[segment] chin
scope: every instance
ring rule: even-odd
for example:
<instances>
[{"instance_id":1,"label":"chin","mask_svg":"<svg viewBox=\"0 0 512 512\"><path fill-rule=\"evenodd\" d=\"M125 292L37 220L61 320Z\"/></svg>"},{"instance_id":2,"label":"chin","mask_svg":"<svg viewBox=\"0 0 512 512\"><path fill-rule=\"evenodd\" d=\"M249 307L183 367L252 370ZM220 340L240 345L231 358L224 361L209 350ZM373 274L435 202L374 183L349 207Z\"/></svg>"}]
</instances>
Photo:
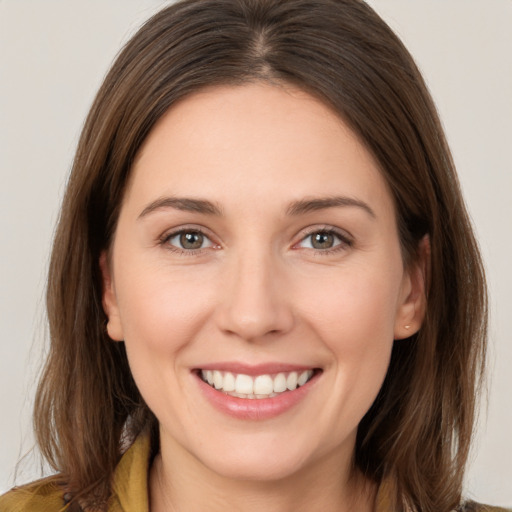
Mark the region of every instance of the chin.
<instances>
[{"instance_id":1,"label":"chin","mask_svg":"<svg viewBox=\"0 0 512 512\"><path fill-rule=\"evenodd\" d=\"M317 459L322 458L322 450L317 446L308 446L307 440L298 436L289 435L284 438L271 433L264 435L256 435L251 438L241 439L228 445L218 444L223 448L203 453L195 453L198 460L212 472L224 478L242 481L262 482L270 482L284 480L308 468L314 466Z\"/></svg>"},{"instance_id":2,"label":"chin","mask_svg":"<svg viewBox=\"0 0 512 512\"><path fill-rule=\"evenodd\" d=\"M233 480L268 483L283 480L299 472L305 463L296 457L291 457L284 459L281 457L259 451L261 452L253 457L249 456L245 453L241 453L236 456L230 456L221 460L207 461L203 462L210 470L222 477Z\"/></svg>"}]
</instances>

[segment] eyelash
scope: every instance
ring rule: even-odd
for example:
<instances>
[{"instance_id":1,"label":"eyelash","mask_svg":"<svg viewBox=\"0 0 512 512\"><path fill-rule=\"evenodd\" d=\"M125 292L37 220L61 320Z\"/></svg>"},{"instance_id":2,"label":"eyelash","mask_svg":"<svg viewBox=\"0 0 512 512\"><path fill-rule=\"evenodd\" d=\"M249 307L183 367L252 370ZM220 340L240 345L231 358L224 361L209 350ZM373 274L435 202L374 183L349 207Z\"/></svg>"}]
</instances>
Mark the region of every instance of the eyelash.
<instances>
[{"instance_id":1,"label":"eyelash","mask_svg":"<svg viewBox=\"0 0 512 512\"><path fill-rule=\"evenodd\" d=\"M215 249L219 248L219 245L214 243L205 231L197 227L186 228L186 227L178 230L166 233L160 238L159 243L167 249L180 255L191 256L196 255L211 247ZM323 227L314 227L302 234L301 240L292 246L295 248L310 237L316 234L322 234L334 236L340 242L331 248L324 249L306 248L313 251L315 255L330 255L339 251L345 250L353 245L353 240L347 234L340 231L329 226ZM209 241L211 245L205 248L191 249L186 249L178 247L169 243L171 239L187 233L190 234L199 234Z\"/></svg>"},{"instance_id":2,"label":"eyelash","mask_svg":"<svg viewBox=\"0 0 512 512\"><path fill-rule=\"evenodd\" d=\"M319 227L315 226L304 233L298 243L294 244L295 247L302 243L310 237L316 234L320 234L331 235L338 239L339 243L331 248L323 249L307 248L312 250L315 256L327 256L347 249L353 246L353 239L348 234L330 226Z\"/></svg>"},{"instance_id":3,"label":"eyelash","mask_svg":"<svg viewBox=\"0 0 512 512\"><path fill-rule=\"evenodd\" d=\"M198 234L202 236L212 244L208 247L218 248L220 246L213 242L208 234L203 230L197 227L185 227L165 234L159 239L159 244L169 250L179 255L190 256L197 255L207 248L189 249L185 249L169 243L171 239L184 234Z\"/></svg>"}]
</instances>

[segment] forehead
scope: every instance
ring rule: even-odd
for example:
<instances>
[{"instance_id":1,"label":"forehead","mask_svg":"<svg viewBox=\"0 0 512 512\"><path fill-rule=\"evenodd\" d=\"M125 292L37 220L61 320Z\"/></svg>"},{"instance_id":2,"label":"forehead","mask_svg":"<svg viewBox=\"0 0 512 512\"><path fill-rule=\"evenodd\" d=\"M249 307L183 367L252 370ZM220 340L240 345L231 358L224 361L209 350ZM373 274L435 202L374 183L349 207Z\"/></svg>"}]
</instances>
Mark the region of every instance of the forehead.
<instances>
[{"instance_id":1,"label":"forehead","mask_svg":"<svg viewBox=\"0 0 512 512\"><path fill-rule=\"evenodd\" d=\"M392 199L384 179L374 158L354 133L331 108L302 90L289 86L257 83L239 86L209 88L187 97L176 104L162 117L150 133L139 153L133 168L127 195L135 193L149 201L156 194L214 195L219 201L233 199L233 193L242 200L249 198L269 199L273 197L294 200L310 195L327 196L339 193L362 196L365 201L384 202L383 207L390 208Z\"/></svg>"}]
</instances>

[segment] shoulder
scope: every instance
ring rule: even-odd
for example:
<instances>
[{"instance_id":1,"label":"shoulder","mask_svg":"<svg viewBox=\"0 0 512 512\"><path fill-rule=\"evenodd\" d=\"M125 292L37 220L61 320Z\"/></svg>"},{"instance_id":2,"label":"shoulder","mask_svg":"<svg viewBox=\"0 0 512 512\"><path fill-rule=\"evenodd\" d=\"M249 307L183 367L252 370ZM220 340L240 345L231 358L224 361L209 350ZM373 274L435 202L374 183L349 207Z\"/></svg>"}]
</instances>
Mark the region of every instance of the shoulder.
<instances>
[{"instance_id":1,"label":"shoulder","mask_svg":"<svg viewBox=\"0 0 512 512\"><path fill-rule=\"evenodd\" d=\"M16 487L0 497L0 512L59 512L64 509L63 490L58 486L56 477L49 477L20 487Z\"/></svg>"},{"instance_id":2,"label":"shoulder","mask_svg":"<svg viewBox=\"0 0 512 512\"><path fill-rule=\"evenodd\" d=\"M148 496L147 483L147 477L149 469L150 455L150 436L143 434L136 438L132 445L128 448L122 457L114 473L112 495L108 505L108 512L119 512L127 510L147 511ZM24 486L16 487L0 497L0 512L70 512L70 505L66 505L64 499L64 493L60 483L62 479L57 475L39 480Z\"/></svg>"},{"instance_id":3,"label":"shoulder","mask_svg":"<svg viewBox=\"0 0 512 512\"><path fill-rule=\"evenodd\" d=\"M382 481L378 490L376 501L376 512L390 512L395 509L392 504L392 497L395 484L394 480L390 478L387 478ZM465 500L463 504L456 509L455 509L450 512L512 512L512 508L504 508L493 506L480 504L470 500Z\"/></svg>"},{"instance_id":4,"label":"shoulder","mask_svg":"<svg viewBox=\"0 0 512 512\"><path fill-rule=\"evenodd\" d=\"M498 507L480 504L470 501L468 501L462 506L458 509L458 512L512 512L512 509Z\"/></svg>"}]
</instances>

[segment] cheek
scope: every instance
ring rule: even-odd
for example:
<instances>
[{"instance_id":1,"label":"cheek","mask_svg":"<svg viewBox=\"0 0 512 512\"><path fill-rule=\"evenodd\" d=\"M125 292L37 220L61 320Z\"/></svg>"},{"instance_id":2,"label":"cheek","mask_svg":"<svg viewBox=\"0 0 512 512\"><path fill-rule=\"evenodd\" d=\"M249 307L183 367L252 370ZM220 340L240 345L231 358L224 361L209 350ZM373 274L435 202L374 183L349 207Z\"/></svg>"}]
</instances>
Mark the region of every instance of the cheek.
<instances>
[{"instance_id":1,"label":"cheek","mask_svg":"<svg viewBox=\"0 0 512 512\"><path fill-rule=\"evenodd\" d=\"M379 340L392 340L396 315L401 275L399 271L380 272L371 267L345 268L324 277L317 275L314 281L303 283L303 290L298 292L304 297L301 301L303 310L302 316L306 318L325 334L326 338L353 345L354 351L367 345L374 345Z\"/></svg>"},{"instance_id":2,"label":"cheek","mask_svg":"<svg viewBox=\"0 0 512 512\"><path fill-rule=\"evenodd\" d=\"M367 286L359 281L357 291L338 290L331 295L332 300L329 304L321 303L317 311L323 311L318 327L324 342L333 355L333 359L338 369L338 375L344 382L344 388L359 389L362 395L368 392L372 395L378 391L387 370L391 349L393 344L394 310L390 296L372 286Z\"/></svg>"},{"instance_id":3,"label":"cheek","mask_svg":"<svg viewBox=\"0 0 512 512\"><path fill-rule=\"evenodd\" d=\"M175 353L190 342L201 327L202 322L212 303L210 288L200 284L200 276L194 276L163 267L156 268L140 265L131 265L138 270L131 273L118 283L117 290L121 319L127 349L134 351L149 351L169 355Z\"/></svg>"},{"instance_id":4,"label":"cheek","mask_svg":"<svg viewBox=\"0 0 512 512\"><path fill-rule=\"evenodd\" d=\"M351 268L349 272L341 272L333 279L324 281L317 279L315 287L309 287L310 293L304 294L303 309L303 318L309 319L309 328L315 331L331 354L333 382L331 387L340 391L338 395L337 408L346 412L338 418L340 429L345 422L357 424L372 404L381 386L387 371L394 339L393 335L399 288L399 277L381 272L373 272L368 268Z\"/></svg>"},{"instance_id":5,"label":"cheek","mask_svg":"<svg viewBox=\"0 0 512 512\"><path fill-rule=\"evenodd\" d=\"M157 270L138 265L136 272L121 274L125 278L117 283L118 297L126 350L131 371L136 384L149 407L162 421L168 414L172 419L179 409L187 406L183 401L183 374L182 354L193 344L198 332L202 329L211 303L210 292L205 287L201 288L195 279L191 279L175 271Z\"/></svg>"}]
</instances>

